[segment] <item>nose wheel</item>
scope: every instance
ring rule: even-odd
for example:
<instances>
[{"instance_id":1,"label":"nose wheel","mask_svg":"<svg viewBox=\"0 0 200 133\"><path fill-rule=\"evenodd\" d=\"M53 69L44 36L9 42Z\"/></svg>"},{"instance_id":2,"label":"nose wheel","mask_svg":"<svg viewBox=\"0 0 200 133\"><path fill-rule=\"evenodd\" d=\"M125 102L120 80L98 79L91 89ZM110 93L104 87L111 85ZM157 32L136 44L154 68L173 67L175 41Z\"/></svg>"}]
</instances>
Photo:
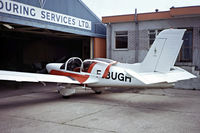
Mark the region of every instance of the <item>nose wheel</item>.
<instances>
[{"instance_id":1,"label":"nose wheel","mask_svg":"<svg viewBox=\"0 0 200 133\"><path fill-rule=\"evenodd\" d=\"M96 94L101 94L104 89L105 88L91 88L95 93Z\"/></svg>"}]
</instances>

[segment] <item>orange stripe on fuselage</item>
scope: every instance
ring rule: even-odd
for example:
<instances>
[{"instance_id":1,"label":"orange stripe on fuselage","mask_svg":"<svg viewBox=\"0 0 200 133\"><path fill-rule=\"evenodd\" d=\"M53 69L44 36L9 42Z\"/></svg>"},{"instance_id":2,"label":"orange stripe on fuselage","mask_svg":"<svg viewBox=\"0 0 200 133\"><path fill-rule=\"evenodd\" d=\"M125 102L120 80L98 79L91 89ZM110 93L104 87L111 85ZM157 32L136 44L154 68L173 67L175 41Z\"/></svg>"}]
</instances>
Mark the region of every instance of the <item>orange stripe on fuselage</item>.
<instances>
[{"instance_id":1,"label":"orange stripe on fuselage","mask_svg":"<svg viewBox=\"0 0 200 133\"><path fill-rule=\"evenodd\" d=\"M89 75L84 75L78 74L67 72L65 72L57 70L53 70L49 73L55 75L57 75L68 76L73 78L82 84L89 78ZM88 73L92 73L91 72L93 68L96 63L97 62L93 63L92 63L89 68L88 71Z\"/></svg>"},{"instance_id":2,"label":"orange stripe on fuselage","mask_svg":"<svg viewBox=\"0 0 200 133\"><path fill-rule=\"evenodd\" d=\"M102 77L102 78L106 78L109 72L110 68L112 65L113 64L109 64L104 72L103 76Z\"/></svg>"},{"instance_id":3,"label":"orange stripe on fuselage","mask_svg":"<svg viewBox=\"0 0 200 133\"><path fill-rule=\"evenodd\" d=\"M50 73L50 74L57 75L68 76L73 78L82 84L83 83L89 78L89 75L83 75L77 74L66 72L56 70L52 70Z\"/></svg>"},{"instance_id":4,"label":"orange stripe on fuselage","mask_svg":"<svg viewBox=\"0 0 200 133\"><path fill-rule=\"evenodd\" d=\"M109 64L104 72L103 76L102 77L102 78L106 78L109 72L110 68L112 65L118 63L115 61Z\"/></svg>"},{"instance_id":5,"label":"orange stripe on fuselage","mask_svg":"<svg viewBox=\"0 0 200 133\"><path fill-rule=\"evenodd\" d=\"M95 62L93 62L90 66L88 70L88 73L92 73L91 72L95 64L98 64Z\"/></svg>"}]
</instances>

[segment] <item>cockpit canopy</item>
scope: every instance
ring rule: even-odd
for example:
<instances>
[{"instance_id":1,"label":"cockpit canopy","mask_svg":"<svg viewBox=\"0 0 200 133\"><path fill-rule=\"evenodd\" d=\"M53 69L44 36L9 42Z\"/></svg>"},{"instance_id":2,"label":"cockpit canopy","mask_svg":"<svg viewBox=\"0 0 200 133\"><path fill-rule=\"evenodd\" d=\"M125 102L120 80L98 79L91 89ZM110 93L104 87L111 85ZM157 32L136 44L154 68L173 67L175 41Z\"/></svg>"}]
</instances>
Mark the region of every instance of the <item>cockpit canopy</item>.
<instances>
[{"instance_id":1,"label":"cockpit canopy","mask_svg":"<svg viewBox=\"0 0 200 133\"><path fill-rule=\"evenodd\" d=\"M106 65L106 66L111 63L114 62L113 60L109 59L102 58L88 59L83 61L79 58L77 57L73 57L69 59L59 68L62 69L69 71L80 72L80 71L84 72L91 73L92 69L94 66L94 65L98 63L98 64L102 66Z\"/></svg>"},{"instance_id":2,"label":"cockpit canopy","mask_svg":"<svg viewBox=\"0 0 200 133\"><path fill-rule=\"evenodd\" d=\"M98 67L98 69L107 67L108 65L114 62L116 61L114 61L109 59L101 58L96 58L94 59L88 59L83 61L82 69L81 67L82 72L86 72L91 73L92 69L96 63Z\"/></svg>"},{"instance_id":3,"label":"cockpit canopy","mask_svg":"<svg viewBox=\"0 0 200 133\"><path fill-rule=\"evenodd\" d=\"M101 61L102 62L109 63L109 64L113 62L115 62L115 61L110 59L104 58L94 58L94 60Z\"/></svg>"},{"instance_id":4,"label":"cockpit canopy","mask_svg":"<svg viewBox=\"0 0 200 133\"><path fill-rule=\"evenodd\" d=\"M73 58L68 59L66 63L63 64L60 68L60 69L64 69L70 71L80 72L80 69L82 64L82 60L80 58L76 57L71 57Z\"/></svg>"}]
</instances>

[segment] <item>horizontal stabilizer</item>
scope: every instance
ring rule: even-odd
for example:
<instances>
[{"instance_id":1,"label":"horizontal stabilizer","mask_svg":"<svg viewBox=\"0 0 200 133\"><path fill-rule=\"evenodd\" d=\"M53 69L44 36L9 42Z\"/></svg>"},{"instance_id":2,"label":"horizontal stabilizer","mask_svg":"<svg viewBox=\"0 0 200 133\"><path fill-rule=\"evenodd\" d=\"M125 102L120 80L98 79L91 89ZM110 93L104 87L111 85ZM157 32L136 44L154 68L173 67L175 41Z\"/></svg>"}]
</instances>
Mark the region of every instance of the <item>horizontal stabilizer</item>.
<instances>
[{"instance_id":1,"label":"horizontal stabilizer","mask_svg":"<svg viewBox=\"0 0 200 133\"><path fill-rule=\"evenodd\" d=\"M178 67L174 67L174 70L169 71L171 72L165 73L155 72L141 73L137 73L131 70L126 70L127 74L137 79L145 84L149 84L162 83L173 83L178 81L183 80L194 78L195 78L197 77L192 74L186 71L185 70Z\"/></svg>"},{"instance_id":2,"label":"horizontal stabilizer","mask_svg":"<svg viewBox=\"0 0 200 133\"><path fill-rule=\"evenodd\" d=\"M138 73L131 70L126 70L126 73L132 77L144 83L145 84L149 84L160 83L165 82L165 80L161 78L158 78L158 75L153 74L156 72L146 73Z\"/></svg>"}]
</instances>

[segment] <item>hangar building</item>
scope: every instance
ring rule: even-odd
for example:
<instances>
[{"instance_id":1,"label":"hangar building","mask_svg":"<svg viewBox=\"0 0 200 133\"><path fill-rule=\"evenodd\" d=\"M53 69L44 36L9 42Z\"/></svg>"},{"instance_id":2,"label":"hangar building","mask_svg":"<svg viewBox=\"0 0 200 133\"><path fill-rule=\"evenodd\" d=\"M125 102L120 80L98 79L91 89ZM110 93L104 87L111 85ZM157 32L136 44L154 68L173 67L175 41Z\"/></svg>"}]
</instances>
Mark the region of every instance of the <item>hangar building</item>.
<instances>
[{"instance_id":1,"label":"hangar building","mask_svg":"<svg viewBox=\"0 0 200 133\"><path fill-rule=\"evenodd\" d=\"M34 68L38 69L42 69L46 63L51 62L64 62L68 58L72 56L80 57L82 59L98 57L106 57L106 43L105 37L106 33L106 27L96 15L80 0L11 0L0 0L0 38L1 42L0 55L0 69L13 70L17 70L30 71Z\"/></svg>"},{"instance_id":2,"label":"hangar building","mask_svg":"<svg viewBox=\"0 0 200 133\"><path fill-rule=\"evenodd\" d=\"M169 11L165 11L159 12L158 9L154 12L148 13L143 13L137 14L137 9L135 14L131 14L115 16L107 16L102 18L103 23L107 24L107 57L118 61L130 63L141 62L144 58L158 33L164 29L171 28L182 28L187 29L183 38L184 40L183 45L178 58L176 65L185 66L189 66L196 69L200 69L200 6L194 6L190 7L182 7L178 8L172 7Z\"/></svg>"}]
</instances>

